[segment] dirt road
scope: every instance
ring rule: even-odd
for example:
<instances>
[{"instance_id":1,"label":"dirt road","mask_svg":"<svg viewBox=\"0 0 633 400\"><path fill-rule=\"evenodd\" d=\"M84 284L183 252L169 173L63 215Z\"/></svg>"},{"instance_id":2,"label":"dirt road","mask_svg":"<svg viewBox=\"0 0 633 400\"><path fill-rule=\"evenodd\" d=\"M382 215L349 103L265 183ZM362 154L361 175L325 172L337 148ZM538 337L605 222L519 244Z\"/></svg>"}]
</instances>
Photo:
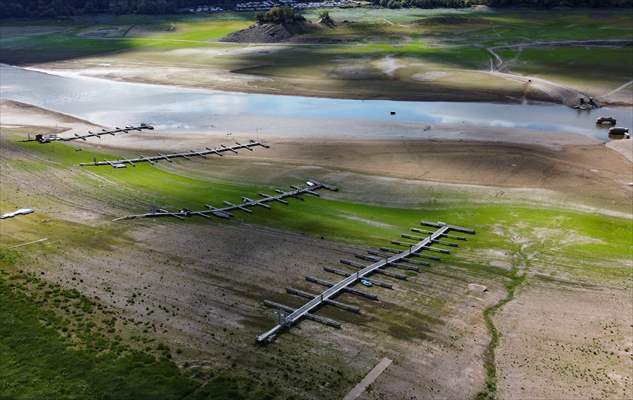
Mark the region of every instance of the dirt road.
<instances>
[{"instance_id":1,"label":"dirt road","mask_svg":"<svg viewBox=\"0 0 633 400\"><path fill-rule=\"evenodd\" d=\"M562 103L570 106L577 105L580 98L589 98L589 95L571 87L562 85L542 78L514 74L510 71L509 66L503 58L499 55L498 50L516 49L521 51L526 48L537 47L566 46L604 46L617 47L630 46L633 42L629 39L622 39L620 40L585 40L581 41L577 40L555 41L534 41L530 42L496 46L486 48L492 57L491 62L491 73L506 77L509 79L514 79L525 84L529 84L528 90L536 90L558 99ZM598 98L607 102L609 97L628 87L633 82L629 82L608 93L602 95Z\"/></svg>"}]
</instances>

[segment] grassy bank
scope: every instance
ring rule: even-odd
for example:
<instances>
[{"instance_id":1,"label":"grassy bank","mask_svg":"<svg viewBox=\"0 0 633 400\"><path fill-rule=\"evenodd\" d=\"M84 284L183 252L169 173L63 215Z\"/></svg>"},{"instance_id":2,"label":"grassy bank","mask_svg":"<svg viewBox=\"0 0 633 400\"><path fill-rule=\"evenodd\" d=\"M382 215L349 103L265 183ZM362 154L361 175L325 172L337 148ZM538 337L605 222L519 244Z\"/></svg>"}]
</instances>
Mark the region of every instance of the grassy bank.
<instances>
[{"instance_id":1,"label":"grassy bank","mask_svg":"<svg viewBox=\"0 0 633 400\"><path fill-rule=\"evenodd\" d=\"M13 399L53 398L60 399L183 399L260 399L273 398L274 389L263 389L245 379L231 378L210 370L189 370L186 375L172 361L169 347L135 331L133 320L119 319L113 310L85 297L73 289L65 289L16 268L21 262L19 253L2 249L0 253L0 317L3 322L0 326L0 358L2 365L0 372L0 398ZM135 333L130 341L130 332Z\"/></svg>"}]
</instances>

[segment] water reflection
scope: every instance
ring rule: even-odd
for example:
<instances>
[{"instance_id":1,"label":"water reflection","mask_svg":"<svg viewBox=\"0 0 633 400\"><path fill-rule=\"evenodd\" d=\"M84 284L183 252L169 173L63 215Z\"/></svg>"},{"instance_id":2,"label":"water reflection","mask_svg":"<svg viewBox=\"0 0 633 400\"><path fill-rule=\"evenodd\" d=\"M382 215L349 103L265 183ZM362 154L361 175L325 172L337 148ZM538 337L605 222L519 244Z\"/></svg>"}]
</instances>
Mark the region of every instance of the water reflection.
<instances>
[{"instance_id":1,"label":"water reflection","mask_svg":"<svg viewBox=\"0 0 633 400\"><path fill-rule=\"evenodd\" d=\"M268 128L274 129L275 124L283 124L283 119L307 121L314 124L325 123L330 135L343 135L350 130L350 122L356 121L371 135L410 137L419 135L419 127L413 128L409 124L471 124L490 127L517 128L564 133L577 133L604 140L608 140L608 131L595 125L596 117L604 115L618 118L618 126L633 128L633 116L630 108L604 109L579 112L560 105L534 104L530 105L452 102L416 102L377 100L348 100L272 95L235 93L120 82L80 77L51 75L40 72L2 65L0 69L1 98L20 101L81 117L108 126L142 122L152 123L158 127L182 130L207 130L220 124L227 129L266 124ZM319 131L313 126L303 133Z\"/></svg>"}]
</instances>

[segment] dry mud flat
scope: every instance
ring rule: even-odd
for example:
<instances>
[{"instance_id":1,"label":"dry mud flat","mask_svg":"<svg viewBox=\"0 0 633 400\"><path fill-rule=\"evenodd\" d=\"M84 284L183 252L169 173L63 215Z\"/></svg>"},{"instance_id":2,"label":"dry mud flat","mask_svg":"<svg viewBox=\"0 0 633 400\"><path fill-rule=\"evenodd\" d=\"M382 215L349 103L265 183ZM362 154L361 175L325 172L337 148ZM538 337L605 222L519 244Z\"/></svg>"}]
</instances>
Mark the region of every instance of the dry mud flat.
<instances>
[{"instance_id":1,"label":"dry mud flat","mask_svg":"<svg viewBox=\"0 0 633 400\"><path fill-rule=\"evenodd\" d=\"M255 347L254 337L273 325L272 311L261 306L263 298L298 306L298 300L282 293L285 287L292 286L316 292L322 288L305 283L304 276L309 274L327 279L336 279L322 272L322 266L337 266L339 258L351 258L356 248L248 226L151 224L133 232L134 246L86 256L78 252L59 260L64 268L52 272L46 268L48 278L68 285L73 277L81 279L80 289L122 310L122 315L127 315L157 328L156 334L184 352L179 362L241 369L256 377L281 376L287 368L289 376L277 384L321 398L336 398L337 382L330 368L342 371L345 377L355 380L368 371L381 356L387 355L396 362L374 387L373 395L381 394L382 398L455 398L474 394L483 386L484 376L482 356L489 338L481 315L484 308L496 302L503 294L502 282L485 281L447 262L404 283L397 283L394 291L374 290L381 298L380 302L361 301L350 295L343 295L338 300L362 307L363 315L358 317L330 309L323 309L320 314L342 320L345 326L339 331L306 321L268 347ZM489 285L488 293L469 292L468 282ZM312 381L313 389L300 388L307 381ZM274 361L277 356L288 357L286 362ZM341 385L345 389L353 387L352 382Z\"/></svg>"},{"instance_id":2,"label":"dry mud flat","mask_svg":"<svg viewBox=\"0 0 633 400\"><path fill-rule=\"evenodd\" d=\"M539 279L535 278L518 292L514 301L510 302L495 317L496 326L502 334L496 354L499 399L629 399L633 397L633 302L631 290L585 286Z\"/></svg>"},{"instance_id":3,"label":"dry mud flat","mask_svg":"<svg viewBox=\"0 0 633 400\"><path fill-rule=\"evenodd\" d=\"M494 193L497 200L513 199L513 193L519 192L527 199L548 204L584 205L598 209L630 212L629 202L633 189L629 184L633 179L631 164L625 157L595 140L580 136L535 134L530 145L530 137L517 137L500 132L482 132L482 127L460 128L460 139L449 140L433 139L396 139L391 140L348 138L267 138L270 149L241 153L239 157L170 164L162 167L189 175L229 179L246 182L285 185L288 181L310 177L321 177L346 188L356 196L355 201L409 205L419 205L420 191L411 191L412 186L427 186L435 182L440 190L470 190L474 186L481 186ZM173 134L157 132L147 135L125 135L108 141L107 151L125 152L134 149L150 152L161 152L204 147L212 143L224 143L229 139L223 134ZM370 176L370 184L362 186L355 184L361 180L366 183ZM402 197L403 188L411 193ZM244 141L248 136L234 137ZM379 186L387 191L373 190ZM388 180L384 177L399 179ZM207 167L212 162L213 168Z\"/></svg>"}]
</instances>

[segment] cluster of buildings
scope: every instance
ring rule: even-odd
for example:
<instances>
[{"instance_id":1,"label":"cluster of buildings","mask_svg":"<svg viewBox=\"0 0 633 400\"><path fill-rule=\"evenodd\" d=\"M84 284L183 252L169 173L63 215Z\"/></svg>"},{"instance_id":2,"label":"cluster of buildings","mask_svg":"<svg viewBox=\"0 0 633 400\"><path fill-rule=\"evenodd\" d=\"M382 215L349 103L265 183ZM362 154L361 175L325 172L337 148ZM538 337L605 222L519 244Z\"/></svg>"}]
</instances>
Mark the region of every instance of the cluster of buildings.
<instances>
[{"instance_id":1,"label":"cluster of buildings","mask_svg":"<svg viewBox=\"0 0 633 400\"><path fill-rule=\"evenodd\" d=\"M264 11L268 10L273 7L278 6L293 6L293 2L285 0L280 1L252 1L236 3L234 7L234 11Z\"/></svg>"},{"instance_id":2,"label":"cluster of buildings","mask_svg":"<svg viewBox=\"0 0 633 400\"><path fill-rule=\"evenodd\" d=\"M225 10L221 7L208 5L201 5L199 6L191 7L178 10L180 11L178 12L185 13L212 13L221 12Z\"/></svg>"},{"instance_id":3,"label":"cluster of buildings","mask_svg":"<svg viewBox=\"0 0 633 400\"><path fill-rule=\"evenodd\" d=\"M273 7L287 6L297 9L332 8L341 8L356 7L360 5L360 2L355 0L336 0L310 1L302 2L295 0L264 0L260 1L255 1L239 2L234 5L233 10L238 11L266 11ZM181 12L192 13L213 13L225 11L222 7L211 5L201 5L199 6L191 7L180 10Z\"/></svg>"},{"instance_id":4,"label":"cluster of buildings","mask_svg":"<svg viewBox=\"0 0 633 400\"><path fill-rule=\"evenodd\" d=\"M329 8L334 8L339 7L343 8L348 7L356 7L358 2L353 0L329 0L321 1L301 2L294 0L273 0L275 1L266 0L264 1L252 1L237 3L234 8L235 11L263 11L268 10L273 7L284 6L291 7L297 9Z\"/></svg>"},{"instance_id":5,"label":"cluster of buildings","mask_svg":"<svg viewBox=\"0 0 633 400\"><path fill-rule=\"evenodd\" d=\"M306 2L296 3L292 6L297 9L303 9L326 8L347 8L358 7L362 5L358 1L348 0L329 0L327 1L320 1Z\"/></svg>"}]
</instances>

